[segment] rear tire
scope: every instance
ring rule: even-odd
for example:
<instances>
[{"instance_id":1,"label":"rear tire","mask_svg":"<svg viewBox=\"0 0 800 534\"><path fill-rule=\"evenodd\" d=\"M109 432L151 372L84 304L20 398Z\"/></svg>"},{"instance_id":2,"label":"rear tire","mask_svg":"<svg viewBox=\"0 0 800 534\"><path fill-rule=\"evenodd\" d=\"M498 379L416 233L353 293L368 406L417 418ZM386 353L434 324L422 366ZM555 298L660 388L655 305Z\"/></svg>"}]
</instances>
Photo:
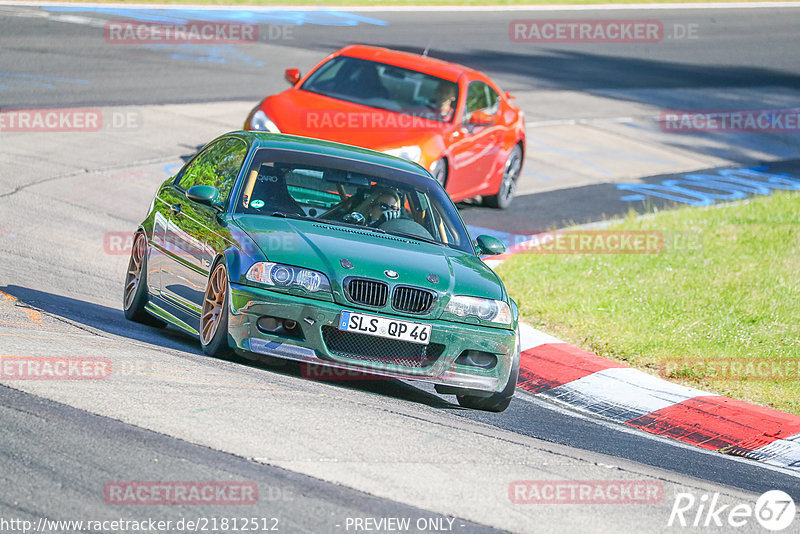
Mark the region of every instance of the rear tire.
<instances>
[{"instance_id":1,"label":"rear tire","mask_svg":"<svg viewBox=\"0 0 800 534\"><path fill-rule=\"evenodd\" d=\"M166 326L165 322L150 315L145 308L148 301L147 276L147 240L144 232L136 232L134 238L126 276L123 300L123 309L126 319L162 329Z\"/></svg>"},{"instance_id":2,"label":"rear tire","mask_svg":"<svg viewBox=\"0 0 800 534\"><path fill-rule=\"evenodd\" d=\"M229 358L234 354L228 342L228 273L224 262L219 262L211 270L208 281L201 310L200 331L200 339L203 352L208 355L220 358Z\"/></svg>"},{"instance_id":3,"label":"rear tire","mask_svg":"<svg viewBox=\"0 0 800 534\"><path fill-rule=\"evenodd\" d=\"M505 209L510 206L514 196L517 182L522 166L522 147L518 144L513 148L508 157L504 168L503 175L497 194L483 197L483 204L488 207L499 209Z\"/></svg>"}]
</instances>

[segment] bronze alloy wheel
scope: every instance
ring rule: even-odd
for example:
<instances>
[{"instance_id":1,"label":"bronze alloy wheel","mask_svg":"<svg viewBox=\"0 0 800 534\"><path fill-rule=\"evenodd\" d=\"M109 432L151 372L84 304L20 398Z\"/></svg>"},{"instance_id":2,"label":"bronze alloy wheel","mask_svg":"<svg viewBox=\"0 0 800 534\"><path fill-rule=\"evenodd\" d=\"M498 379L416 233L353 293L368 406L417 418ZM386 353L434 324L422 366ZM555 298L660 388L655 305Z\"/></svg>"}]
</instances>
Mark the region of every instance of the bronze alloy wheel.
<instances>
[{"instance_id":1,"label":"bronze alloy wheel","mask_svg":"<svg viewBox=\"0 0 800 534\"><path fill-rule=\"evenodd\" d=\"M224 315L225 300L227 291L227 274L224 264L220 264L215 269L210 277L205 294L201 313L200 330L201 341L203 345L210 345L216 334Z\"/></svg>"},{"instance_id":2,"label":"bronze alloy wheel","mask_svg":"<svg viewBox=\"0 0 800 534\"><path fill-rule=\"evenodd\" d=\"M131 253L126 277L124 295L124 306L126 310L131 308L136 297L139 286L142 280L142 276L146 246L146 240L144 234L138 233L135 238Z\"/></svg>"}]
</instances>

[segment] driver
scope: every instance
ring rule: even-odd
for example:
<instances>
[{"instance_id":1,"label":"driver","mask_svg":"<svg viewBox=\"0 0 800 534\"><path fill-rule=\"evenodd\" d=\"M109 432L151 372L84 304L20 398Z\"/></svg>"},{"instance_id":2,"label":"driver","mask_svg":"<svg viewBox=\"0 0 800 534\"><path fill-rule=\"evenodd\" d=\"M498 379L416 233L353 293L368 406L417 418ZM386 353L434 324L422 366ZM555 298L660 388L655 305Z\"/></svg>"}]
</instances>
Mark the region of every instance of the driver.
<instances>
[{"instance_id":1,"label":"driver","mask_svg":"<svg viewBox=\"0 0 800 534\"><path fill-rule=\"evenodd\" d=\"M370 226L376 227L390 220L399 218L401 214L400 202L398 194L391 190L385 190L374 196L372 201L369 206L367 212Z\"/></svg>"},{"instance_id":2,"label":"driver","mask_svg":"<svg viewBox=\"0 0 800 534\"><path fill-rule=\"evenodd\" d=\"M437 89L437 100L439 104L438 112L441 120L447 122L451 121L455 112L454 105L457 96L454 84L446 83L440 83Z\"/></svg>"}]
</instances>

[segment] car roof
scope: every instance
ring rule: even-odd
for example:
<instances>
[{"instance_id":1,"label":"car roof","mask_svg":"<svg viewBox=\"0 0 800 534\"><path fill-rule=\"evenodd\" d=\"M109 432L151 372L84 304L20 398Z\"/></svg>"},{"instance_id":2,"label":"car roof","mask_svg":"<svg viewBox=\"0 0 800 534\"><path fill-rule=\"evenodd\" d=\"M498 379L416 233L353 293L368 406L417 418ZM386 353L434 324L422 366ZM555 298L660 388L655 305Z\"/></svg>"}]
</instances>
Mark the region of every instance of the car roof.
<instances>
[{"instance_id":1,"label":"car roof","mask_svg":"<svg viewBox=\"0 0 800 534\"><path fill-rule=\"evenodd\" d=\"M465 73L476 73L478 72L465 66L418 54L393 50L386 48L363 45L351 45L340 50L334 54L374 61L421 72L451 81L457 81L460 76Z\"/></svg>"},{"instance_id":2,"label":"car roof","mask_svg":"<svg viewBox=\"0 0 800 534\"><path fill-rule=\"evenodd\" d=\"M235 136L250 142L258 148L270 148L280 150L291 150L347 159L351 159L371 164L380 165L415 174L428 179L433 179L422 166L407 160L369 149L314 138L283 134L249 131L236 131L225 135L228 136Z\"/></svg>"}]
</instances>

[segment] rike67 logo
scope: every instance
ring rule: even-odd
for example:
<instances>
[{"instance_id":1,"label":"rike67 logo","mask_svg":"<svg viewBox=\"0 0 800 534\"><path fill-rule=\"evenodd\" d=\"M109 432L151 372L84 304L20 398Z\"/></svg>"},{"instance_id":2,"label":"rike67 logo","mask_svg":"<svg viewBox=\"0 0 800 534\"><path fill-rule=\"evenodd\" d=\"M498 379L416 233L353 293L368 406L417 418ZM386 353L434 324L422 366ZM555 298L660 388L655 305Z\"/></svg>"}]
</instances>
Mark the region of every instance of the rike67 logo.
<instances>
[{"instance_id":1,"label":"rike67 logo","mask_svg":"<svg viewBox=\"0 0 800 534\"><path fill-rule=\"evenodd\" d=\"M753 517L765 530L777 532L787 529L794 521L796 513L796 506L791 496L780 490L772 490L764 493L757 499L754 506L750 503L728 504L720 504L720 494L716 492L712 495L704 494L698 498L690 493L677 493L667 524L668 527L715 527L738 528L752 524Z\"/></svg>"}]
</instances>

